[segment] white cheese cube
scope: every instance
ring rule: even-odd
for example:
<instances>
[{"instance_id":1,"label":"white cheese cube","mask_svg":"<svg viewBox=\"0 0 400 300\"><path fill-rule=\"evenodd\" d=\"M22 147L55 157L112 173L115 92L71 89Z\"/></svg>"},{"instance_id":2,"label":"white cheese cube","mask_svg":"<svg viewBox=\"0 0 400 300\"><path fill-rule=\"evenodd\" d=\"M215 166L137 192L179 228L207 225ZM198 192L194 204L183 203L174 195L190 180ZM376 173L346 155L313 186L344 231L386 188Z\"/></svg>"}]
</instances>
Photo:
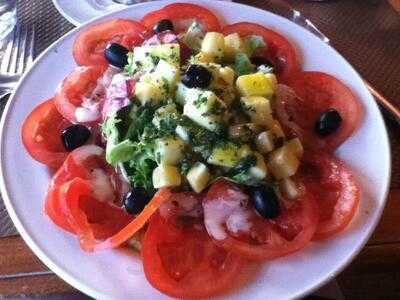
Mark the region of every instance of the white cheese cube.
<instances>
[{"instance_id":1,"label":"white cheese cube","mask_svg":"<svg viewBox=\"0 0 400 300\"><path fill-rule=\"evenodd\" d=\"M181 175L178 168L174 166L164 165L163 164L155 168L152 175L153 185L156 189L164 187L169 187L180 186L181 184Z\"/></svg>"},{"instance_id":2,"label":"white cheese cube","mask_svg":"<svg viewBox=\"0 0 400 300\"><path fill-rule=\"evenodd\" d=\"M284 178L279 184L279 188L283 195L289 200L293 200L299 197L300 196L300 192L296 184L292 179L288 178Z\"/></svg>"},{"instance_id":3,"label":"white cheese cube","mask_svg":"<svg viewBox=\"0 0 400 300\"><path fill-rule=\"evenodd\" d=\"M142 105L144 105L148 103L156 104L160 102L164 97L164 95L163 90L151 83L147 82L142 82L140 81L136 83L135 90L135 95Z\"/></svg>"},{"instance_id":4,"label":"white cheese cube","mask_svg":"<svg viewBox=\"0 0 400 300\"><path fill-rule=\"evenodd\" d=\"M272 112L270 102L267 98L259 96L251 96L247 97L242 97L241 102L243 109L246 113L251 118L252 122L265 127L270 127L273 121Z\"/></svg>"},{"instance_id":5,"label":"white cheese cube","mask_svg":"<svg viewBox=\"0 0 400 300\"><path fill-rule=\"evenodd\" d=\"M257 150L261 153L265 154L271 152L274 148L275 147L274 142L274 136L271 131L265 131L263 132L262 132L257 136L256 141Z\"/></svg>"},{"instance_id":6,"label":"white cheese cube","mask_svg":"<svg viewBox=\"0 0 400 300\"><path fill-rule=\"evenodd\" d=\"M260 153L256 152L254 152L254 154L256 157L256 165L254 166L249 169L249 174L254 178L259 180L264 179L267 175L267 166L265 162L264 158Z\"/></svg>"},{"instance_id":7,"label":"white cheese cube","mask_svg":"<svg viewBox=\"0 0 400 300\"><path fill-rule=\"evenodd\" d=\"M180 125L178 125L175 130L176 135L186 143L189 143L190 141L190 136L188 130L184 127Z\"/></svg>"},{"instance_id":8,"label":"white cheese cube","mask_svg":"<svg viewBox=\"0 0 400 300\"><path fill-rule=\"evenodd\" d=\"M210 179L210 174L206 165L202 163L198 162L190 169L186 176L189 183L193 190L197 193L199 193L206 188Z\"/></svg>"},{"instance_id":9,"label":"white cheese cube","mask_svg":"<svg viewBox=\"0 0 400 300\"><path fill-rule=\"evenodd\" d=\"M176 165L182 158L184 154L184 150L185 146L184 142L179 138L174 138L160 138L156 140L155 151L156 158L158 163L162 164L171 165Z\"/></svg>"}]
</instances>

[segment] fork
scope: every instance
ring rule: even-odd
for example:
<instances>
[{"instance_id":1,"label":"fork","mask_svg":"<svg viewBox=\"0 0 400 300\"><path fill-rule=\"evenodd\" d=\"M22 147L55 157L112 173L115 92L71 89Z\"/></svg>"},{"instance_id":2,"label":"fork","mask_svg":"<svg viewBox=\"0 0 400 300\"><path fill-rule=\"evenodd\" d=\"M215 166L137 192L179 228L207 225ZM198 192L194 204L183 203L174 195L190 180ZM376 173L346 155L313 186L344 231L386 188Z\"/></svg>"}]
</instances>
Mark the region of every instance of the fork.
<instances>
[{"instance_id":1,"label":"fork","mask_svg":"<svg viewBox=\"0 0 400 300\"><path fill-rule=\"evenodd\" d=\"M24 71L32 65L34 56L35 29L33 24L29 29L27 26L18 24L15 29L11 38L7 44L4 55L0 64L0 99L3 99L7 95L11 94Z\"/></svg>"}]
</instances>

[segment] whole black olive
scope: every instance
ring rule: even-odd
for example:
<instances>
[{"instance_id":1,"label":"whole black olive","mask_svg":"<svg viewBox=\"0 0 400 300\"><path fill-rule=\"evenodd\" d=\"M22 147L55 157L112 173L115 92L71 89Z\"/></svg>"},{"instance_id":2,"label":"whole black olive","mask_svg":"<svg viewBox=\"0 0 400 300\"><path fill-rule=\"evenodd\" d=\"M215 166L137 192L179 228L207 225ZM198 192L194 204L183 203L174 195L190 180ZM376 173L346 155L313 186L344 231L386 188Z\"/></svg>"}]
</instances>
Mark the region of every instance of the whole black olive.
<instances>
[{"instance_id":1,"label":"whole black olive","mask_svg":"<svg viewBox=\"0 0 400 300\"><path fill-rule=\"evenodd\" d=\"M61 136L62 142L64 146L67 151L71 151L85 144L88 140L91 134L90 130L85 126L76 124L68 127L63 130Z\"/></svg>"},{"instance_id":2,"label":"whole black olive","mask_svg":"<svg viewBox=\"0 0 400 300\"><path fill-rule=\"evenodd\" d=\"M273 67L273 64L266 58L262 56L254 56L250 58L252 64L253 64L257 66L264 65L268 67Z\"/></svg>"},{"instance_id":3,"label":"whole black olive","mask_svg":"<svg viewBox=\"0 0 400 300\"><path fill-rule=\"evenodd\" d=\"M127 57L129 50L123 46L119 44L115 43L111 43L105 48L105 52L104 53L106 58L109 63L109 64L122 69L124 66L128 64Z\"/></svg>"},{"instance_id":4,"label":"whole black olive","mask_svg":"<svg viewBox=\"0 0 400 300\"><path fill-rule=\"evenodd\" d=\"M160 21L153 27L154 32L158 33L169 30L173 31L174 29L173 23L169 20L168 19L164 19Z\"/></svg>"},{"instance_id":5,"label":"whole black olive","mask_svg":"<svg viewBox=\"0 0 400 300\"><path fill-rule=\"evenodd\" d=\"M330 109L328 110L322 114L315 124L315 130L317 134L323 137L325 137L337 131L340 126L342 122L342 118L338 111L334 109Z\"/></svg>"},{"instance_id":6,"label":"whole black olive","mask_svg":"<svg viewBox=\"0 0 400 300\"><path fill-rule=\"evenodd\" d=\"M124 196L123 200L123 204L125 209L127 213L134 215L139 214L144 208L150 200L151 199L151 195L150 195L142 188L134 188Z\"/></svg>"},{"instance_id":7,"label":"whole black olive","mask_svg":"<svg viewBox=\"0 0 400 300\"><path fill-rule=\"evenodd\" d=\"M253 187L251 189L251 194L254 205L254 207L258 213L258 214L267 219L271 219L275 218L279 216L281 211L279 203L278 198L274 190L271 186L267 186L263 185L265 186Z\"/></svg>"},{"instance_id":8,"label":"whole black olive","mask_svg":"<svg viewBox=\"0 0 400 300\"><path fill-rule=\"evenodd\" d=\"M207 88L210 84L212 79L212 75L210 71L209 71L204 67L200 65L197 65L193 64L195 65L190 65L188 69L186 71L182 79L182 83L186 86L190 88Z\"/></svg>"}]
</instances>

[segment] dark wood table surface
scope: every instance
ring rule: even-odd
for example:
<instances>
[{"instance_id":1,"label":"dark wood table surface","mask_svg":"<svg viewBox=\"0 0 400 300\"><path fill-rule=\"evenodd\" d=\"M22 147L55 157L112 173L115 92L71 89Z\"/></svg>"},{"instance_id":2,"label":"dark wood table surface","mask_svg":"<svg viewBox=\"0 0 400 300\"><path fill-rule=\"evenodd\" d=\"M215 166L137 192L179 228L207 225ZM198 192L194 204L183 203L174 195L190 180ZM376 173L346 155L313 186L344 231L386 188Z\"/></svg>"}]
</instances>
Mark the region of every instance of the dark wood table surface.
<instances>
[{"instance_id":1,"label":"dark wood table surface","mask_svg":"<svg viewBox=\"0 0 400 300\"><path fill-rule=\"evenodd\" d=\"M333 0L321 3L298 0L287 1L311 19L331 39L334 46L360 73L368 81L393 103L400 107L400 16L386 0ZM393 166L391 186L387 206L381 221L367 245L356 258L337 278L345 297L349 299L400 299L400 127L385 117L390 136L393 159ZM0 239L0 277L0 297L19 297L23 296L56 299L61 295L69 299L80 299L85 297L48 270L31 251L18 235ZM265 1L240 1L263 8ZM53 10L49 18L63 22L61 17ZM63 23L61 31L65 31L73 27ZM31 5L43 2L50 2L50 0L35 0ZM13 274L26 274L15 278ZM396 0L390 0L393 4L400 3ZM44 36L46 32L38 32ZM12 278L3 278L8 275Z\"/></svg>"}]
</instances>

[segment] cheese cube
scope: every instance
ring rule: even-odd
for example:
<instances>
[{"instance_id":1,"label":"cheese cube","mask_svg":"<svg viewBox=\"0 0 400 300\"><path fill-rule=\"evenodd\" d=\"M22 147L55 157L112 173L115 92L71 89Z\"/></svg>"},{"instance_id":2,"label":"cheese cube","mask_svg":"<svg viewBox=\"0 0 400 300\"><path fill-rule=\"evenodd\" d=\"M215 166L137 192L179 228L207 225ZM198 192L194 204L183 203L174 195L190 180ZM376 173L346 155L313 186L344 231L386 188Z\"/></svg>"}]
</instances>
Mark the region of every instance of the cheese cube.
<instances>
[{"instance_id":1,"label":"cheese cube","mask_svg":"<svg viewBox=\"0 0 400 300\"><path fill-rule=\"evenodd\" d=\"M238 151L238 146L232 143L227 142L227 143L222 144L217 146L213 149L212 153L209 158L208 157L207 163L214 165L225 167L229 167L228 168L236 166L239 162L240 159Z\"/></svg>"},{"instance_id":2,"label":"cheese cube","mask_svg":"<svg viewBox=\"0 0 400 300\"><path fill-rule=\"evenodd\" d=\"M279 188L280 190L287 199L292 200L293 200L299 197L300 196L300 192L296 184L292 179L288 178L284 178L279 184Z\"/></svg>"},{"instance_id":3,"label":"cheese cube","mask_svg":"<svg viewBox=\"0 0 400 300\"><path fill-rule=\"evenodd\" d=\"M221 78L229 85L233 85L235 76L234 70L230 67L226 66L228 67L223 67L219 69L219 74L220 78Z\"/></svg>"},{"instance_id":4,"label":"cheese cube","mask_svg":"<svg viewBox=\"0 0 400 300\"><path fill-rule=\"evenodd\" d=\"M249 170L249 174L254 178L260 180L265 178L267 174L267 166L265 162L264 158L260 153L256 152L254 152L254 154L256 157L256 165L250 168Z\"/></svg>"},{"instance_id":5,"label":"cheese cube","mask_svg":"<svg viewBox=\"0 0 400 300\"><path fill-rule=\"evenodd\" d=\"M213 55L215 58L219 59L223 57L224 49L224 37L221 33L215 32L207 32L204 38L202 43L201 52L202 52Z\"/></svg>"},{"instance_id":6,"label":"cheese cube","mask_svg":"<svg viewBox=\"0 0 400 300\"><path fill-rule=\"evenodd\" d=\"M202 163L198 162L190 169L186 176L189 183L193 190L197 193L199 193L206 188L210 179L210 174L206 165Z\"/></svg>"},{"instance_id":7,"label":"cheese cube","mask_svg":"<svg viewBox=\"0 0 400 300\"><path fill-rule=\"evenodd\" d=\"M271 131L265 131L263 132L262 132L257 136L256 141L257 150L262 153L265 154L271 152L274 148L275 147L274 142L274 137Z\"/></svg>"},{"instance_id":8,"label":"cheese cube","mask_svg":"<svg viewBox=\"0 0 400 300\"><path fill-rule=\"evenodd\" d=\"M247 53L244 41L241 38L238 33L233 33L224 37L224 42L225 46L224 51L224 57L226 60L233 61L237 53Z\"/></svg>"},{"instance_id":9,"label":"cheese cube","mask_svg":"<svg viewBox=\"0 0 400 300\"><path fill-rule=\"evenodd\" d=\"M250 96L246 97L241 97L241 101L243 108L247 115L249 115L253 123L266 127L270 127L273 121L272 112L270 101L266 98L259 96Z\"/></svg>"},{"instance_id":10,"label":"cheese cube","mask_svg":"<svg viewBox=\"0 0 400 300\"><path fill-rule=\"evenodd\" d=\"M174 166L164 165L162 164L153 170L152 179L154 188L159 189L157 188L167 187L180 186L181 184L181 175L178 168Z\"/></svg>"},{"instance_id":11,"label":"cheese cube","mask_svg":"<svg viewBox=\"0 0 400 300\"><path fill-rule=\"evenodd\" d=\"M265 74L261 73L254 73L256 74L243 75L238 77L236 84L237 88L242 96L258 96L271 97L274 93L274 89L272 84L269 78Z\"/></svg>"},{"instance_id":12,"label":"cheese cube","mask_svg":"<svg viewBox=\"0 0 400 300\"><path fill-rule=\"evenodd\" d=\"M285 147L294 154L300 159L303 155L304 153L304 149L300 140L298 139L300 138L294 138L290 140L286 142L285 141L284 147Z\"/></svg>"},{"instance_id":13,"label":"cheese cube","mask_svg":"<svg viewBox=\"0 0 400 300\"><path fill-rule=\"evenodd\" d=\"M160 138L156 140L155 151L156 158L158 163L162 164L171 165L176 165L180 160L183 156L183 151L185 146L183 141L179 138Z\"/></svg>"},{"instance_id":14,"label":"cheese cube","mask_svg":"<svg viewBox=\"0 0 400 300\"><path fill-rule=\"evenodd\" d=\"M268 168L276 179L280 179L287 178L294 175L297 171L300 164L299 159L286 147L280 147L272 152L269 157L268 162Z\"/></svg>"},{"instance_id":15,"label":"cheese cube","mask_svg":"<svg viewBox=\"0 0 400 300\"><path fill-rule=\"evenodd\" d=\"M160 102L164 97L164 93L163 90L151 83L142 81L140 81L136 83L135 90L135 94L136 98L140 101L141 105L146 105L147 103L156 104Z\"/></svg>"}]
</instances>

